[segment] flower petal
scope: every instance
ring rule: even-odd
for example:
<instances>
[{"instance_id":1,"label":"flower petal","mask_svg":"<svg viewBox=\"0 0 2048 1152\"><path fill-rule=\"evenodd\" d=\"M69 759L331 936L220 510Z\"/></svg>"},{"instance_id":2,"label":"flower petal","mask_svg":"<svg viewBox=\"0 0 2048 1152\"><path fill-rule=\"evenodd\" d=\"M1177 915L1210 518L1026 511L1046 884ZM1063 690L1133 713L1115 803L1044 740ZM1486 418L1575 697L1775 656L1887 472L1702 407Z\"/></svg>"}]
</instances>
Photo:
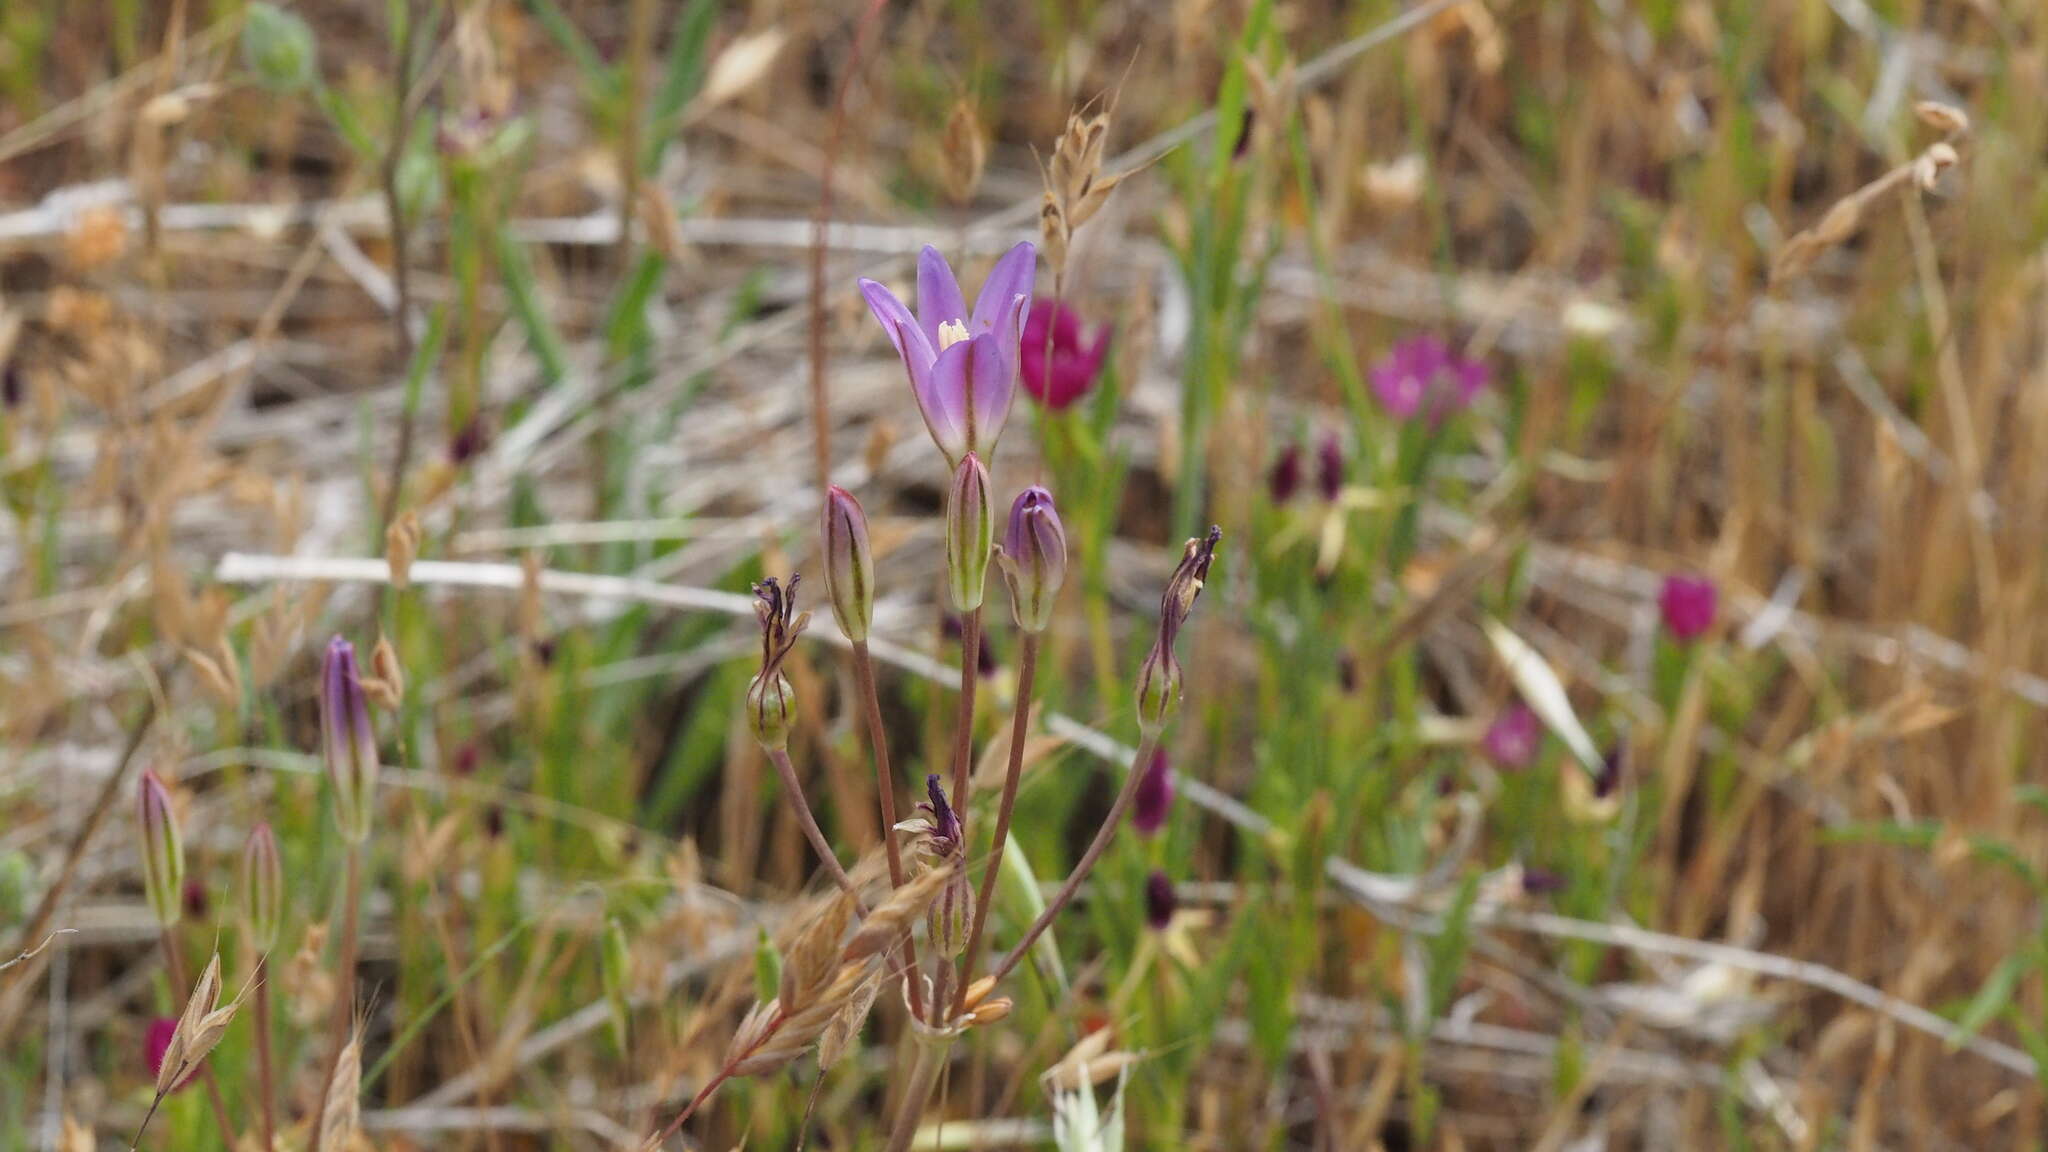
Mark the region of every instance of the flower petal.
<instances>
[{"instance_id":1,"label":"flower petal","mask_svg":"<svg viewBox=\"0 0 2048 1152\"><path fill-rule=\"evenodd\" d=\"M935 247L927 245L919 255L917 276L918 316L922 330L935 349L941 344L937 330L941 324L950 321L962 321L967 317L964 297L953 272L947 262Z\"/></svg>"},{"instance_id":2,"label":"flower petal","mask_svg":"<svg viewBox=\"0 0 2048 1152\"><path fill-rule=\"evenodd\" d=\"M1014 325L1009 331L1009 341L1013 346L1022 329L1022 314L1028 308L1035 278L1036 256L1035 247L1027 240L1016 245L998 260L984 283L975 305L970 332L977 334L996 330L1007 319ZM1016 307L1015 302L1020 295L1023 299L1022 307Z\"/></svg>"},{"instance_id":3,"label":"flower petal","mask_svg":"<svg viewBox=\"0 0 2048 1152\"><path fill-rule=\"evenodd\" d=\"M915 374L930 364L934 356L933 343L923 332L910 310L887 287L871 279L863 278L858 281L859 288L871 311L890 338L898 353Z\"/></svg>"},{"instance_id":4,"label":"flower petal","mask_svg":"<svg viewBox=\"0 0 2048 1152\"><path fill-rule=\"evenodd\" d=\"M968 379L973 341L961 341L938 354L917 390L918 405L932 437L950 463L956 466L963 455L974 446L969 399Z\"/></svg>"},{"instance_id":5,"label":"flower petal","mask_svg":"<svg viewBox=\"0 0 2048 1152\"><path fill-rule=\"evenodd\" d=\"M1015 342L1006 342L1001 335L985 332L971 338L964 346L972 351L965 361L963 392L966 398L968 448L991 457L1006 420L1014 392L1017 366Z\"/></svg>"}]
</instances>

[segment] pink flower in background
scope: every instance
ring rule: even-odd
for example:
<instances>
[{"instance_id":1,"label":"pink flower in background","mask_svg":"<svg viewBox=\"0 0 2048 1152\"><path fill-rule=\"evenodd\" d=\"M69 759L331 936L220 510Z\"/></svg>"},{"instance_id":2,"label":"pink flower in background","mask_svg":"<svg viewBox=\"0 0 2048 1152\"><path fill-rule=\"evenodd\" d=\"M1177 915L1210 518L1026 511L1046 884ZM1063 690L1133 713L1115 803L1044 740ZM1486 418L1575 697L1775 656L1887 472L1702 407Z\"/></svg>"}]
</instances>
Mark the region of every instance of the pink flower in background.
<instances>
[{"instance_id":1,"label":"pink flower in background","mask_svg":"<svg viewBox=\"0 0 2048 1152\"><path fill-rule=\"evenodd\" d=\"M1718 598L1717 587L1710 578L1687 575L1673 575L1666 578L1659 593L1659 605L1664 626L1677 641L1690 643L1711 629L1716 619Z\"/></svg>"},{"instance_id":2,"label":"pink flower in background","mask_svg":"<svg viewBox=\"0 0 2048 1152\"><path fill-rule=\"evenodd\" d=\"M1053 411L1062 411L1093 390L1105 360L1111 333L1107 324L1099 328L1091 341L1084 340L1082 321L1074 310L1055 301L1039 300L1032 303L1023 330L1020 348L1021 377L1025 390L1044 407ZM1051 339L1049 360L1047 343L1048 331Z\"/></svg>"},{"instance_id":3,"label":"pink flower in background","mask_svg":"<svg viewBox=\"0 0 2048 1152\"><path fill-rule=\"evenodd\" d=\"M1133 798L1131 820L1134 831L1142 837L1149 838L1158 834L1164 827L1170 814L1174 793L1173 780L1164 748L1159 748L1144 767Z\"/></svg>"},{"instance_id":4,"label":"pink flower in background","mask_svg":"<svg viewBox=\"0 0 2048 1152\"><path fill-rule=\"evenodd\" d=\"M1341 494L1345 476L1346 462L1342 442L1336 431L1328 431L1319 443L1317 453L1317 480L1320 493L1325 502L1335 502Z\"/></svg>"},{"instance_id":5,"label":"pink flower in background","mask_svg":"<svg viewBox=\"0 0 2048 1152\"><path fill-rule=\"evenodd\" d=\"M1274 461L1268 476L1269 493L1274 504L1283 504L1291 500L1298 490L1302 480L1302 456L1300 446L1296 443L1291 442L1284 446Z\"/></svg>"},{"instance_id":6,"label":"pink flower in background","mask_svg":"<svg viewBox=\"0 0 2048 1152\"><path fill-rule=\"evenodd\" d=\"M150 1020L145 1033L145 1053L149 1075L154 1079L160 1072L168 1049L177 1027L177 1019L170 1017L155 1017ZM189 1086L199 1073L197 1067L170 1090L175 1092Z\"/></svg>"},{"instance_id":7,"label":"pink flower in background","mask_svg":"<svg viewBox=\"0 0 2048 1152\"><path fill-rule=\"evenodd\" d=\"M1482 740L1482 747L1487 757L1501 769L1518 769L1526 767L1533 761L1543 733L1539 718L1525 705L1517 702L1502 712L1487 729Z\"/></svg>"},{"instance_id":8,"label":"pink flower in background","mask_svg":"<svg viewBox=\"0 0 2048 1152\"><path fill-rule=\"evenodd\" d=\"M1391 415L1406 421L1425 409L1433 423L1466 408L1490 380L1490 372L1483 362L1467 359L1454 353L1440 338L1424 334L1399 341L1370 373L1370 385L1377 400Z\"/></svg>"}]
</instances>

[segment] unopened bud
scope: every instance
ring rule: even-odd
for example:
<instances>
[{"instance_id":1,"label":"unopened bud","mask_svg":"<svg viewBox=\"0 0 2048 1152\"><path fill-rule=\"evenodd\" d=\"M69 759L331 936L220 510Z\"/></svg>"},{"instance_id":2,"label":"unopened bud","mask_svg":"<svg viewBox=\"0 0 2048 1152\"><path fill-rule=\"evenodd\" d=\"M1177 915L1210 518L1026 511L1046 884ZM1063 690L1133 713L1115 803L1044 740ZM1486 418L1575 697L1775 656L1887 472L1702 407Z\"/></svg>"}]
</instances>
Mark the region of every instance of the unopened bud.
<instances>
[{"instance_id":1,"label":"unopened bud","mask_svg":"<svg viewBox=\"0 0 2048 1152\"><path fill-rule=\"evenodd\" d=\"M168 928L178 923L182 915L184 856L181 834L168 790L161 778L152 770L145 770L141 778L138 813L142 838L143 873L148 904L159 925Z\"/></svg>"},{"instance_id":2,"label":"unopened bud","mask_svg":"<svg viewBox=\"0 0 2048 1152\"><path fill-rule=\"evenodd\" d=\"M874 595L874 571L868 528L864 512L856 497L839 486L828 487L823 512L823 543L828 594L836 621L848 639L857 643L867 638L872 618Z\"/></svg>"},{"instance_id":3,"label":"unopened bud","mask_svg":"<svg viewBox=\"0 0 2048 1152\"><path fill-rule=\"evenodd\" d=\"M942 956L957 957L965 950L972 920L975 894L966 869L951 865L951 872L927 914L927 926L932 948Z\"/></svg>"},{"instance_id":4,"label":"unopened bud","mask_svg":"<svg viewBox=\"0 0 2048 1152\"><path fill-rule=\"evenodd\" d=\"M1013 611L1020 630L1033 633L1042 632L1050 625L1053 608L1066 573L1067 555L1064 529L1051 495L1045 488L1032 485L1019 494L1011 510L998 560L1010 586Z\"/></svg>"},{"instance_id":5,"label":"unopened bud","mask_svg":"<svg viewBox=\"0 0 2048 1152\"><path fill-rule=\"evenodd\" d=\"M946 500L946 553L949 590L954 608L963 613L978 609L983 603L986 574L993 545L993 512L990 500L990 477L976 454L970 451L964 455L955 472Z\"/></svg>"},{"instance_id":6,"label":"unopened bud","mask_svg":"<svg viewBox=\"0 0 2048 1152\"><path fill-rule=\"evenodd\" d=\"M244 850L239 881L239 908L241 920L251 944L258 952L267 953L273 950L279 935L282 917L282 869L275 836L267 822L259 822L251 832Z\"/></svg>"},{"instance_id":7,"label":"unopened bud","mask_svg":"<svg viewBox=\"0 0 2048 1152\"><path fill-rule=\"evenodd\" d=\"M764 749L778 749L786 746L788 735L794 724L795 701L793 689L786 677L778 674L754 677L746 696L750 732Z\"/></svg>"},{"instance_id":8,"label":"unopened bud","mask_svg":"<svg viewBox=\"0 0 2048 1152\"><path fill-rule=\"evenodd\" d=\"M330 641L323 667L320 700L325 769L335 789L337 822L346 840L359 844L368 839L379 771L378 755L368 707L353 647L337 635Z\"/></svg>"},{"instance_id":9,"label":"unopened bud","mask_svg":"<svg viewBox=\"0 0 2048 1152\"><path fill-rule=\"evenodd\" d=\"M1149 735L1157 735L1178 711L1182 693L1182 676L1180 668L1170 649L1155 644L1140 671L1137 692L1137 710L1141 731Z\"/></svg>"}]
</instances>

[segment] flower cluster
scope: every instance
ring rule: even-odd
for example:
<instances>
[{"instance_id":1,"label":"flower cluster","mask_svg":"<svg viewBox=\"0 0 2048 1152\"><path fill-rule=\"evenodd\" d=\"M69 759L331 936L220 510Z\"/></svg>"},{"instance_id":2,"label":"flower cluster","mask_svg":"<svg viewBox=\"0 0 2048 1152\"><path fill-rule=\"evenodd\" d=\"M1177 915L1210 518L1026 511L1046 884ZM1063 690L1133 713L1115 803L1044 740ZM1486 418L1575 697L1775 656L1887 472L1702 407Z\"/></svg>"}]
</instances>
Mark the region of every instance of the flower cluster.
<instances>
[{"instance_id":1,"label":"flower cluster","mask_svg":"<svg viewBox=\"0 0 2048 1152\"><path fill-rule=\"evenodd\" d=\"M1458 355L1441 339L1428 335L1410 337L1395 344L1385 359L1370 371L1370 385L1375 398L1390 415L1405 421L1424 411L1433 424L1467 408L1490 381L1490 373L1485 363Z\"/></svg>"}]
</instances>

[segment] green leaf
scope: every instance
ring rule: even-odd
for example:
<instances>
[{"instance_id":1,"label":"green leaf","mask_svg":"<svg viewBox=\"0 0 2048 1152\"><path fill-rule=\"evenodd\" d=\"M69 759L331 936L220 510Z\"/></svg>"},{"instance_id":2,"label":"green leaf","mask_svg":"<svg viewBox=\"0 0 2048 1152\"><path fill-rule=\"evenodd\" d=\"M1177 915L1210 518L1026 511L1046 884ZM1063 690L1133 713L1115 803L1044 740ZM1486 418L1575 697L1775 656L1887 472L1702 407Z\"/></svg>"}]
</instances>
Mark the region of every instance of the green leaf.
<instances>
[{"instance_id":1,"label":"green leaf","mask_svg":"<svg viewBox=\"0 0 2048 1152\"><path fill-rule=\"evenodd\" d=\"M246 8L242 27L241 46L244 63L259 85L273 92L286 93L298 92L312 83L316 69L317 49L313 31L301 17L274 5L257 0Z\"/></svg>"},{"instance_id":2,"label":"green leaf","mask_svg":"<svg viewBox=\"0 0 2048 1152\"><path fill-rule=\"evenodd\" d=\"M2019 980L2030 967L2030 958L2024 954L2016 953L2003 960L1992 972L1956 1021L1956 1031L1946 1041L1947 1050L1954 1053L1965 1041L2002 1013L2010 1002Z\"/></svg>"}]
</instances>

